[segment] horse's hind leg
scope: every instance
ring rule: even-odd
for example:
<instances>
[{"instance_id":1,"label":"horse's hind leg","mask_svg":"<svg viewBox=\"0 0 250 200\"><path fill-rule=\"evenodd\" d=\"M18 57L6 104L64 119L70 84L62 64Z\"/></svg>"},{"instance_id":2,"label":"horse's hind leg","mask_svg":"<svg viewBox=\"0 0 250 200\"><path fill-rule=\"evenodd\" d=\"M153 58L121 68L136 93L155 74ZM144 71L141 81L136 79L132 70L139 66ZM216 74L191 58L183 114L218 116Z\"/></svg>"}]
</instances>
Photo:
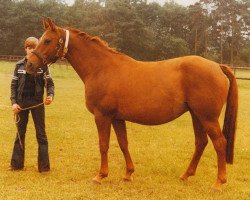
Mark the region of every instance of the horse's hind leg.
<instances>
[{"instance_id":1,"label":"horse's hind leg","mask_svg":"<svg viewBox=\"0 0 250 200\"><path fill-rule=\"evenodd\" d=\"M129 181L133 180L132 179L132 176L131 176L134 171L134 167L128 148L128 142L127 138L126 125L124 120L112 120L112 124L114 128L117 138L118 142L122 152L123 152L125 158L126 164L126 173L124 179L124 180Z\"/></svg>"},{"instance_id":2,"label":"horse's hind leg","mask_svg":"<svg viewBox=\"0 0 250 200\"><path fill-rule=\"evenodd\" d=\"M193 157L187 169L184 174L179 177L183 180L187 180L189 176L191 176L195 175L196 169L203 152L208 142L207 134L206 133L201 123L197 117L193 114L191 112L192 117L193 125L195 136L195 153L194 151Z\"/></svg>"},{"instance_id":3,"label":"horse's hind leg","mask_svg":"<svg viewBox=\"0 0 250 200\"><path fill-rule=\"evenodd\" d=\"M212 141L217 154L218 169L218 173L216 182L213 184L212 188L216 190L221 190L221 185L224 183L226 183L226 140L220 128L218 120L216 120L207 122L204 123L206 131Z\"/></svg>"}]
</instances>

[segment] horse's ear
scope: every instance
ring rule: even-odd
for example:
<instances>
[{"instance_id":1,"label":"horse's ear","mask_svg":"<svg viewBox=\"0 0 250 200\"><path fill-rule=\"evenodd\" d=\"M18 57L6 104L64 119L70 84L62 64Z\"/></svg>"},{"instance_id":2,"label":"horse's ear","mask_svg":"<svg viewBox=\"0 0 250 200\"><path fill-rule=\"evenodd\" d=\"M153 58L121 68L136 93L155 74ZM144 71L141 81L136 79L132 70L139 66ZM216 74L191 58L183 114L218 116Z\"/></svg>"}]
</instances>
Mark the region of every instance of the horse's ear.
<instances>
[{"instance_id":1,"label":"horse's ear","mask_svg":"<svg viewBox=\"0 0 250 200\"><path fill-rule=\"evenodd\" d=\"M43 26L45 30L49 28L53 31L56 30L56 26L53 21L49 18L44 18L43 21Z\"/></svg>"},{"instance_id":2,"label":"horse's ear","mask_svg":"<svg viewBox=\"0 0 250 200\"><path fill-rule=\"evenodd\" d=\"M46 18L43 18L43 28L46 30L49 26L49 25Z\"/></svg>"}]
</instances>

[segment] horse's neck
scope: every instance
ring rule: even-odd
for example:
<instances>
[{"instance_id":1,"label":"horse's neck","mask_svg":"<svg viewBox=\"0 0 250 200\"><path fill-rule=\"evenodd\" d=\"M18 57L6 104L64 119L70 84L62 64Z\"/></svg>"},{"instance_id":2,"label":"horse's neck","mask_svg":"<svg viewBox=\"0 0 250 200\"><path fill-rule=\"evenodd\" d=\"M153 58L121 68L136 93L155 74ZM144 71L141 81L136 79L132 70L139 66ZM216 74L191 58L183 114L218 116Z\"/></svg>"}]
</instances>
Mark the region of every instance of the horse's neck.
<instances>
[{"instance_id":1,"label":"horse's neck","mask_svg":"<svg viewBox=\"0 0 250 200\"><path fill-rule=\"evenodd\" d=\"M88 77L94 74L97 74L97 71L102 69L105 64L104 60L107 60L107 54L108 56L107 50L103 52L101 50L103 49L98 49L98 48L95 44L91 44L91 41L85 41L80 39L82 38L78 38L74 39L71 39L69 44L68 51L66 57L69 62L73 67L84 83Z\"/></svg>"}]
</instances>

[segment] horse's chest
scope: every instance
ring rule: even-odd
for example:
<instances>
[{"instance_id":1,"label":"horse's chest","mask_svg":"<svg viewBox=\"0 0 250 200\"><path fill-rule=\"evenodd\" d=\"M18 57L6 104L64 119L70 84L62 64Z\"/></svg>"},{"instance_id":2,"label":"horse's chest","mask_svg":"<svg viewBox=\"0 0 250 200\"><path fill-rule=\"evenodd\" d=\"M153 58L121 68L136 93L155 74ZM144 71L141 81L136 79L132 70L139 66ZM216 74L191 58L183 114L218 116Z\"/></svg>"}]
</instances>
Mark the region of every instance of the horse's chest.
<instances>
[{"instance_id":1,"label":"horse's chest","mask_svg":"<svg viewBox=\"0 0 250 200\"><path fill-rule=\"evenodd\" d=\"M103 115L114 115L116 111L116 107L115 100L111 95L104 94L98 93L100 94L94 93L88 93L90 94L86 94L86 105L89 111L94 114L97 111L103 113Z\"/></svg>"}]
</instances>

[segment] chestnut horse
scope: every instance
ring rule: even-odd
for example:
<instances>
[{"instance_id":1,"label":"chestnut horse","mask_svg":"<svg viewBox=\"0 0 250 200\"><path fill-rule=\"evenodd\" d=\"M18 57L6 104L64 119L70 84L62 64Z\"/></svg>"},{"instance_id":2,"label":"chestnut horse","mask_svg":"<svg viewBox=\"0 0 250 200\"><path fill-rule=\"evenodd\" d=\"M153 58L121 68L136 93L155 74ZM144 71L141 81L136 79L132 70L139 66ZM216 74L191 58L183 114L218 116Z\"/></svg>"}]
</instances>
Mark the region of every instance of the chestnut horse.
<instances>
[{"instance_id":1,"label":"chestnut horse","mask_svg":"<svg viewBox=\"0 0 250 200\"><path fill-rule=\"evenodd\" d=\"M222 184L226 182L226 163L233 163L233 155L238 99L238 93L236 79L228 67L197 56L189 56L155 62L141 62L114 50L97 37L92 37L85 33L75 29L69 28L63 29L55 24L47 17L43 22L45 30L34 52L28 59L26 69L27 73L35 73L39 67L55 62L60 57L65 57L73 67L85 85L86 106L94 116L96 125L98 130L101 159L101 164L99 172L93 180L100 183L102 179L108 176L108 153L111 125L114 129L121 149L124 155L126 163L126 169L125 180L131 180L134 167L128 148L127 135L125 121L129 121L146 125L158 125L166 123L177 118L187 111L191 112L195 137L195 150L192 159L185 173L179 177L183 180L187 180L189 176L194 175L201 156L208 142L208 135L212 141L217 154L218 174L212 188L220 190ZM227 101L223 131L222 133L218 120L223 106Z\"/></svg>"}]
</instances>

